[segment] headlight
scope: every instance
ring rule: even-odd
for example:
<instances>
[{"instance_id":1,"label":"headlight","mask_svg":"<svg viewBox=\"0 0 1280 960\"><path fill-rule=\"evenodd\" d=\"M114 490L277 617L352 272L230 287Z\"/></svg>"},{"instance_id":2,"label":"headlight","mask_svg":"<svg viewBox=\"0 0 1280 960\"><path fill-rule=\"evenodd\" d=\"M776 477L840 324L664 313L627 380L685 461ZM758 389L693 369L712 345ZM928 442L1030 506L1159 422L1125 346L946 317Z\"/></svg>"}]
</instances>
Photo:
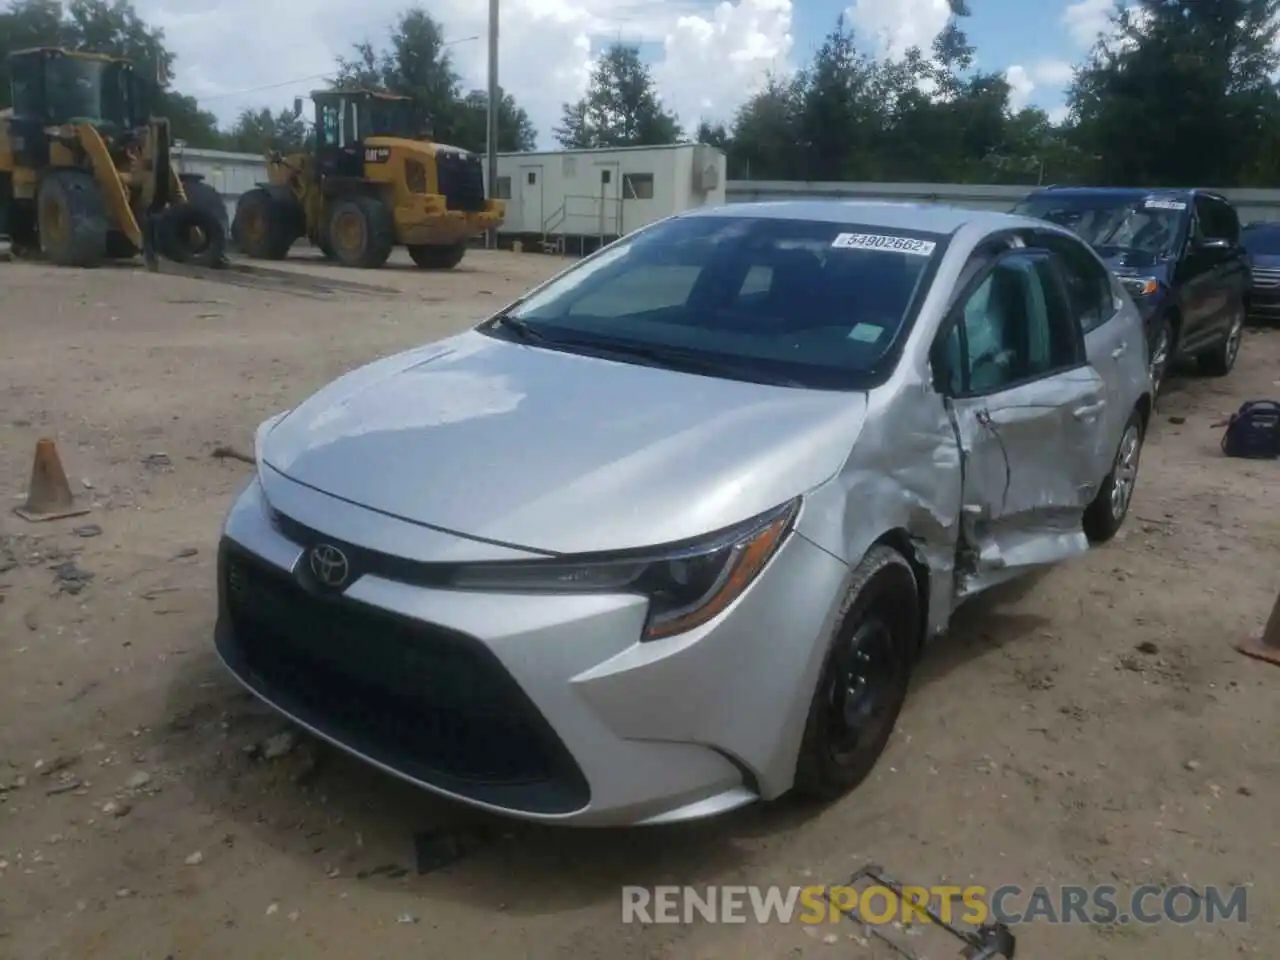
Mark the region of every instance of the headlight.
<instances>
[{"instance_id":1,"label":"headlight","mask_svg":"<svg viewBox=\"0 0 1280 960\"><path fill-rule=\"evenodd\" d=\"M1121 282L1132 297L1137 298L1155 294L1159 289L1159 283L1155 278L1145 277L1123 277Z\"/></svg>"},{"instance_id":2,"label":"headlight","mask_svg":"<svg viewBox=\"0 0 1280 960\"><path fill-rule=\"evenodd\" d=\"M256 467L260 469L263 462L263 447L266 436L276 425L288 415L288 410L276 414L261 423L256 430L254 440L254 458Z\"/></svg>"},{"instance_id":3,"label":"headlight","mask_svg":"<svg viewBox=\"0 0 1280 960\"><path fill-rule=\"evenodd\" d=\"M653 640L689 631L713 619L737 599L756 578L789 531L800 504L799 498L729 529L685 545L606 557L467 565L454 574L451 585L462 590L496 590L520 593L637 593L649 597L649 612L642 639Z\"/></svg>"}]
</instances>

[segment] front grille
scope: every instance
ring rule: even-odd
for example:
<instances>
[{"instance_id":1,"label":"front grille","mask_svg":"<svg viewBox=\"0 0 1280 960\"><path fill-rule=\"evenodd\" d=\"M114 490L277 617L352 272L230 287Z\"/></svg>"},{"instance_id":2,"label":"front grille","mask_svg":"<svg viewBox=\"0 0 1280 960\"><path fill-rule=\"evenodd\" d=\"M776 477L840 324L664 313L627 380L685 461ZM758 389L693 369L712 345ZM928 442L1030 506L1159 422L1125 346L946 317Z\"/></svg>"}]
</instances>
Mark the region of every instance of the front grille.
<instances>
[{"instance_id":1,"label":"front grille","mask_svg":"<svg viewBox=\"0 0 1280 960\"><path fill-rule=\"evenodd\" d=\"M440 150L436 155L439 192L445 196L448 210L481 211L485 208L484 172L479 157L473 154Z\"/></svg>"},{"instance_id":2,"label":"front grille","mask_svg":"<svg viewBox=\"0 0 1280 960\"><path fill-rule=\"evenodd\" d=\"M1257 287L1266 288L1280 286L1280 268L1274 267L1254 267L1252 271L1253 286Z\"/></svg>"},{"instance_id":3,"label":"front grille","mask_svg":"<svg viewBox=\"0 0 1280 960\"><path fill-rule=\"evenodd\" d=\"M225 542L218 553L223 613L231 627L218 640L230 667L282 709L369 758L416 779L469 798L507 808L549 814L572 812L585 806L590 795L584 777L549 725L492 653L474 638L434 625L404 618L343 597L316 594L291 576Z\"/></svg>"}]
</instances>

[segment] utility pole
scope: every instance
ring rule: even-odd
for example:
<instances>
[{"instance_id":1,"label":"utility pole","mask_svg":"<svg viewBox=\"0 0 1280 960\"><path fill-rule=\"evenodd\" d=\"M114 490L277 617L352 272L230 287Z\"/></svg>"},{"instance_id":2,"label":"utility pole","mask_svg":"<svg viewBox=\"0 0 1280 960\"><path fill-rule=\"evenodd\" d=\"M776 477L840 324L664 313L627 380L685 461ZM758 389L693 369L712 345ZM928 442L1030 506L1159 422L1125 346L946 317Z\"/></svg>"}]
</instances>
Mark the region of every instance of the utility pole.
<instances>
[{"instance_id":1,"label":"utility pole","mask_svg":"<svg viewBox=\"0 0 1280 960\"><path fill-rule=\"evenodd\" d=\"M499 95L498 66L499 0L489 0L488 47L487 147L487 195L490 200L495 199L497 195L497 154ZM497 242L496 229L489 229L485 245L491 249L496 248Z\"/></svg>"}]
</instances>

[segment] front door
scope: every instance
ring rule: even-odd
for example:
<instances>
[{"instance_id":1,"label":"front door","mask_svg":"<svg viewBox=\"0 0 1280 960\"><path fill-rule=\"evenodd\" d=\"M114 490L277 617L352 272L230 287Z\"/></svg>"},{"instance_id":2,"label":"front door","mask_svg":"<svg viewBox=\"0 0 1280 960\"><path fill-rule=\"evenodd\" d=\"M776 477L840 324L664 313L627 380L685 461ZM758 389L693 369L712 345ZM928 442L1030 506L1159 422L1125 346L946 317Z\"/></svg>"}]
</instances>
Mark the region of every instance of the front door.
<instances>
[{"instance_id":1,"label":"front door","mask_svg":"<svg viewBox=\"0 0 1280 960\"><path fill-rule=\"evenodd\" d=\"M963 597L1024 572L1086 551L1089 545L1082 528L1083 513L1099 488L1098 438L1107 409L1106 384L1086 359L1082 332L1072 315L1058 263L1047 250L1023 250L1006 253L969 286L935 344L934 367L963 457L962 554L957 563L957 595Z\"/></svg>"},{"instance_id":2,"label":"front door","mask_svg":"<svg viewBox=\"0 0 1280 960\"><path fill-rule=\"evenodd\" d=\"M521 223L522 231L540 234L544 232L543 187L543 169L541 165L527 165L519 167L519 188Z\"/></svg>"}]
</instances>

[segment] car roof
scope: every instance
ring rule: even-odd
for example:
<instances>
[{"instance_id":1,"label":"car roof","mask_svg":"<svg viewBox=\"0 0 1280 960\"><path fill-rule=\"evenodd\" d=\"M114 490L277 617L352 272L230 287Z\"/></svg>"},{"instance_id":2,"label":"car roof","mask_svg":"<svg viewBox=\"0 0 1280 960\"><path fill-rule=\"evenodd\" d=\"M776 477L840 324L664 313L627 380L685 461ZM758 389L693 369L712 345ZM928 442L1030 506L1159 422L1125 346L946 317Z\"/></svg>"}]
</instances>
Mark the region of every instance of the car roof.
<instances>
[{"instance_id":1,"label":"car roof","mask_svg":"<svg viewBox=\"0 0 1280 960\"><path fill-rule=\"evenodd\" d=\"M1137 199L1145 197L1162 197L1182 199L1190 199L1197 195L1213 197L1220 200L1227 200L1223 195L1214 191L1201 188L1167 187L1144 188L1138 187L1048 186L1031 191L1026 199L1049 195L1055 196L1098 197L1113 196L1119 199Z\"/></svg>"},{"instance_id":2,"label":"car roof","mask_svg":"<svg viewBox=\"0 0 1280 960\"><path fill-rule=\"evenodd\" d=\"M1026 218L1001 212L951 206L946 204L815 199L733 203L687 211L677 216L711 216L815 221L848 224L877 228L912 230L944 235L953 234L962 227L971 226L993 230L1024 226L1029 222Z\"/></svg>"}]
</instances>

